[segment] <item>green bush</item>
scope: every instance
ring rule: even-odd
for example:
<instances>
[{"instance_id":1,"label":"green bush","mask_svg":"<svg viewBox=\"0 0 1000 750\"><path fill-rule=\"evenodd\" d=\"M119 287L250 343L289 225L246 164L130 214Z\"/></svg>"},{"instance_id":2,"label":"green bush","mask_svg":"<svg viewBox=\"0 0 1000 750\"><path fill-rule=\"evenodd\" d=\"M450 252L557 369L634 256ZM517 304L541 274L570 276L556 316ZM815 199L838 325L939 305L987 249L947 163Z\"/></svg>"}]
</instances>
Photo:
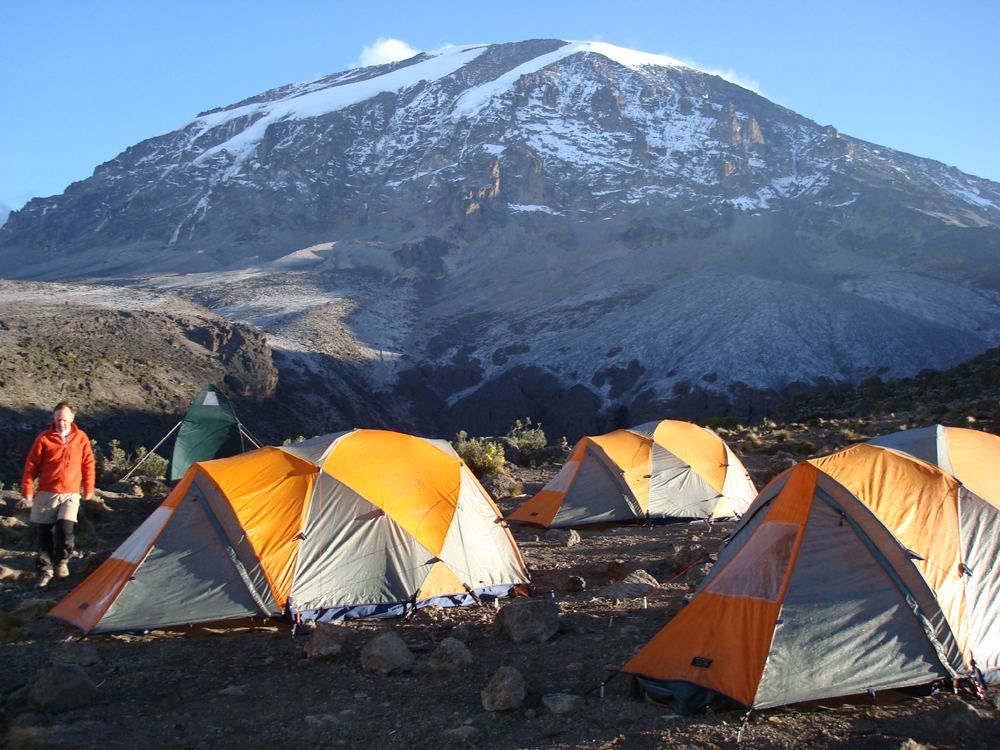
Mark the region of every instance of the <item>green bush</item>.
<instances>
[{"instance_id":1,"label":"green bush","mask_svg":"<svg viewBox=\"0 0 1000 750\"><path fill-rule=\"evenodd\" d=\"M515 421L506 437L511 440L521 453L527 454L546 448L547 440L541 424L533 424L532 419L528 416L523 422L519 419Z\"/></svg>"},{"instance_id":2,"label":"green bush","mask_svg":"<svg viewBox=\"0 0 1000 750\"><path fill-rule=\"evenodd\" d=\"M169 461L165 458L155 453L151 453L144 447L140 446L135 452L129 465L134 466L141 461L143 462L137 473L148 477L165 478L169 465Z\"/></svg>"},{"instance_id":3,"label":"green bush","mask_svg":"<svg viewBox=\"0 0 1000 750\"><path fill-rule=\"evenodd\" d=\"M494 441L478 438L469 438L465 431L460 431L456 436L453 446L460 457L474 474L480 479L489 475L504 473L505 457L503 447Z\"/></svg>"},{"instance_id":4,"label":"green bush","mask_svg":"<svg viewBox=\"0 0 1000 750\"><path fill-rule=\"evenodd\" d=\"M137 473L145 476L164 478L168 467L168 461L157 454L148 452L146 448L141 446L130 454L121 447L120 441L113 439L107 444L107 450L102 450L97 441L92 438L91 445L95 459L95 470L98 483L109 484L116 482L143 459L142 466L137 469Z\"/></svg>"},{"instance_id":5,"label":"green bush","mask_svg":"<svg viewBox=\"0 0 1000 750\"><path fill-rule=\"evenodd\" d=\"M720 416L706 419L704 423L705 427L714 430L724 429L725 430L740 430L743 426L734 416Z\"/></svg>"}]
</instances>

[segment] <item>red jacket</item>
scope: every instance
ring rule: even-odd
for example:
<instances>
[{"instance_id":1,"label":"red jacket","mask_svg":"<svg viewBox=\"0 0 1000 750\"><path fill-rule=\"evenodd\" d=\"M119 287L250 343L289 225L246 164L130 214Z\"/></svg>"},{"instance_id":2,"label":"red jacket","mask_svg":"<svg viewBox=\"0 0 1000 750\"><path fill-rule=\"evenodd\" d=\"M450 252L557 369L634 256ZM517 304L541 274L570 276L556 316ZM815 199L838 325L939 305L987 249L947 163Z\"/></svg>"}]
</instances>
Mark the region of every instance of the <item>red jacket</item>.
<instances>
[{"instance_id":1,"label":"red jacket","mask_svg":"<svg viewBox=\"0 0 1000 750\"><path fill-rule=\"evenodd\" d=\"M30 499L34 494L34 479L39 478L38 489L58 493L79 493L83 484L84 497L93 494L95 487L95 461L88 436L74 424L70 424L70 433L64 443L60 433L50 428L36 438L27 458L21 484L21 494Z\"/></svg>"}]
</instances>

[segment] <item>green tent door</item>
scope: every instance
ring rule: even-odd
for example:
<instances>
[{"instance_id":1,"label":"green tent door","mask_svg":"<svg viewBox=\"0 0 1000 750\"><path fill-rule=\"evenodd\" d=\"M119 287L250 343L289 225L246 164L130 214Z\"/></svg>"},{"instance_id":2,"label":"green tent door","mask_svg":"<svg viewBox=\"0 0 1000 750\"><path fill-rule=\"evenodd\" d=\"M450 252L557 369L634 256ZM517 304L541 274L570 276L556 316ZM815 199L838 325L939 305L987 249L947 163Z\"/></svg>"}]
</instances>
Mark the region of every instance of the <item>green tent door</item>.
<instances>
[{"instance_id":1,"label":"green tent door","mask_svg":"<svg viewBox=\"0 0 1000 750\"><path fill-rule=\"evenodd\" d=\"M181 424L175 443L168 474L169 482L176 482L183 476L192 463L235 455L244 452L244 444L239 421L228 398L213 385L208 385L193 399L190 407Z\"/></svg>"}]
</instances>

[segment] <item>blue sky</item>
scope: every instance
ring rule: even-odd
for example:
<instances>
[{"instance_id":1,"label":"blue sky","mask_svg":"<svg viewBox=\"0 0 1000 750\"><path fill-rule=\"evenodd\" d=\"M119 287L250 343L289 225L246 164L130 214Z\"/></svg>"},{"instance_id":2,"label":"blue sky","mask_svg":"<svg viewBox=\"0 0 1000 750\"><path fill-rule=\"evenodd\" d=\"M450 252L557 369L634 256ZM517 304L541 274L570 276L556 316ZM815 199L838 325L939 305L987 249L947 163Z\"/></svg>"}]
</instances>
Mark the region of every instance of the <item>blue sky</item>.
<instances>
[{"instance_id":1,"label":"blue sky","mask_svg":"<svg viewBox=\"0 0 1000 750\"><path fill-rule=\"evenodd\" d=\"M1000 111L1000 3L995 0L842 0L838 3L728 0L600 0L467 3L410 0L397 2L232 0L149 2L133 0L0 0L0 219L5 207L17 209L32 197L57 194L132 144L184 125L201 111L230 103L279 85L309 80L353 66L384 49L375 41L393 38L416 50L431 50L449 44L514 41L538 37L601 41L674 57L704 69L723 73L802 115L856 137L950 164L970 173L1000 182L1000 149L996 145Z\"/></svg>"}]
</instances>

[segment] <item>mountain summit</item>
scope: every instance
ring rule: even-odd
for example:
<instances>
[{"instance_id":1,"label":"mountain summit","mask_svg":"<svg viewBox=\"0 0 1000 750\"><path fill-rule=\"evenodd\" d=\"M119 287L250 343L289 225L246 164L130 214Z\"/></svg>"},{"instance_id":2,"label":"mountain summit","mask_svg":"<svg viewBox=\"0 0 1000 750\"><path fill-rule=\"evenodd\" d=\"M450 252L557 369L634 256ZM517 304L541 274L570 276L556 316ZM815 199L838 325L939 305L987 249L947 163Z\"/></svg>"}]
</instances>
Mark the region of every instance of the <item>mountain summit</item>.
<instances>
[{"instance_id":1,"label":"mountain summit","mask_svg":"<svg viewBox=\"0 0 1000 750\"><path fill-rule=\"evenodd\" d=\"M535 41L458 47L275 89L236 104L205 112L181 129L138 143L57 197L33 200L0 228L0 261L8 278L84 279L143 285L188 296L223 314L262 327L288 366L321 378L335 363L341 397L378 403L380 413L429 433L457 429L497 431L527 414L570 436L657 416L762 415L772 400L799 389L946 367L1000 343L1000 185L935 162L858 140L816 123L729 82L666 58L595 42Z\"/></svg>"}]
</instances>

